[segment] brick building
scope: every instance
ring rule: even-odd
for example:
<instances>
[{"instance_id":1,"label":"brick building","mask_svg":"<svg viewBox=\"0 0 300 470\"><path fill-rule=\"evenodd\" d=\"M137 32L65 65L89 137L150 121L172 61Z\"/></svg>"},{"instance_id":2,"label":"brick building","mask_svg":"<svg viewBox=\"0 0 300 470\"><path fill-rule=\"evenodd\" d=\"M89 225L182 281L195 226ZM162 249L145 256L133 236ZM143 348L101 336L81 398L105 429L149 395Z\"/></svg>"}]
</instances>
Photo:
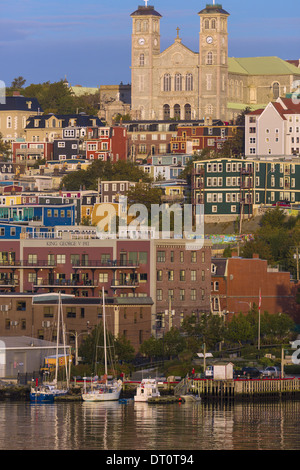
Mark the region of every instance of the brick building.
<instances>
[{"instance_id":1,"label":"brick building","mask_svg":"<svg viewBox=\"0 0 300 470\"><path fill-rule=\"evenodd\" d=\"M114 334L125 335L132 343L137 351L140 344L152 334L158 335L170 328L170 322L164 312L170 308L169 300L171 299L172 325L178 327L185 316L200 311L209 312L210 281L210 244L199 250L187 250L184 242L180 240L172 240L100 239L86 232L80 232L79 227L62 227L60 231L43 234L25 234L19 239L1 241L0 262L0 310L5 313L0 321L0 334L17 335L28 335L50 340L50 328L54 327L54 312L50 305L32 306L32 296L54 292L74 295L73 300L66 303L65 317L67 331L75 331L83 336L87 331L87 325L94 327L97 323L97 312L101 307L102 287L104 286L111 324L109 327Z\"/></svg>"},{"instance_id":2,"label":"brick building","mask_svg":"<svg viewBox=\"0 0 300 470\"><path fill-rule=\"evenodd\" d=\"M298 284L290 280L290 272L281 272L276 268L269 267L267 261L259 258L258 255L254 255L252 259L245 259L234 256L227 259L218 259L212 258L211 299L211 308L213 312L221 314L227 314L227 319L231 319L234 315L240 312L248 312L255 304L258 308L259 302L260 291L261 293L261 312L268 311L271 315L282 312L290 315L297 324L300 320L300 309L295 301L296 293L298 289Z\"/></svg>"}]
</instances>

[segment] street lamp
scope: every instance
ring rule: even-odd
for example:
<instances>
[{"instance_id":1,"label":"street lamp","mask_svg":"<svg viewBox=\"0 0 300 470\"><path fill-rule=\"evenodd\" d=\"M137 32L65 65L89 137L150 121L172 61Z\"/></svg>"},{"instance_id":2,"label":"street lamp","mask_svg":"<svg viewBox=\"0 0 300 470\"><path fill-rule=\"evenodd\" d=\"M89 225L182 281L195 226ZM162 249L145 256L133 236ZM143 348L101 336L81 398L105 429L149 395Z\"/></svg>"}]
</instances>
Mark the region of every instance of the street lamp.
<instances>
[{"instance_id":1,"label":"street lamp","mask_svg":"<svg viewBox=\"0 0 300 470\"><path fill-rule=\"evenodd\" d=\"M78 337L87 333L85 332L83 332L78 334L77 331L73 332L69 331L71 332L66 332L66 334L72 335L75 339L75 364L77 367L78 363ZM89 334L89 330L88 332L87 334Z\"/></svg>"}]
</instances>

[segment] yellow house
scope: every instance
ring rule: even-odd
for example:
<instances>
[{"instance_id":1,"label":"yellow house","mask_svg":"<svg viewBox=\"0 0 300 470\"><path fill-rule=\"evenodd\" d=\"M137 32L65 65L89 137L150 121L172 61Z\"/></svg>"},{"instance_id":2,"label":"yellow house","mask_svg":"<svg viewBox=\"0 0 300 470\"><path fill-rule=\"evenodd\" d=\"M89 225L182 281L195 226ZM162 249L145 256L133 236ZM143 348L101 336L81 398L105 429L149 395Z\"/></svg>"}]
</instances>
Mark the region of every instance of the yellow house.
<instances>
[{"instance_id":1,"label":"yellow house","mask_svg":"<svg viewBox=\"0 0 300 470\"><path fill-rule=\"evenodd\" d=\"M121 206L117 203L101 203L95 204L92 208L89 206L82 206L82 217L90 217L91 225L96 226L106 221L108 222L104 227L105 232L108 230L108 226L109 220L112 225L114 219L116 216L116 226L118 222L119 212L119 205L121 211ZM127 223L128 224L133 221L136 217L126 215Z\"/></svg>"}]
</instances>

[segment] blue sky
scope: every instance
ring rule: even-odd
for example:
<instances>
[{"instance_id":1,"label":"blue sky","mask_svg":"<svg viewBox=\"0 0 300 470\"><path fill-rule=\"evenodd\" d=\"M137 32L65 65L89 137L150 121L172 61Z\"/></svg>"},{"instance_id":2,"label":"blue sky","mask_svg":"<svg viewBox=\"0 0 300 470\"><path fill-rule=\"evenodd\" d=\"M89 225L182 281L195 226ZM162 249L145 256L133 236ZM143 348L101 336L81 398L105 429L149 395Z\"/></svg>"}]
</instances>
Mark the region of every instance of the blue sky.
<instances>
[{"instance_id":1,"label":"blue sky","mask_svg":"<svg viewBox=\"0 0 300 470\"><path fill-rule=\"evenodd\" d=\"M131 37L131 13L144 4L144 0L47 0L0 0L0 78L9 86L14 78L20 75L27 79L26 84L58 81L66 76L72 85L95 86L123 83L130 83ZM289 0L286 5L282 0L224 0L221 5L230 13L229 22L229 56L234 57L267 56L277 56L283 59L300 59L300 0ZM199 18L197 14L210 1L194 0L153 0L149 1L163 17L161 21L161 49L163 50L173 43L178 26L183 44L197 52L199 48Z\"/></svg>"}]
</instances>

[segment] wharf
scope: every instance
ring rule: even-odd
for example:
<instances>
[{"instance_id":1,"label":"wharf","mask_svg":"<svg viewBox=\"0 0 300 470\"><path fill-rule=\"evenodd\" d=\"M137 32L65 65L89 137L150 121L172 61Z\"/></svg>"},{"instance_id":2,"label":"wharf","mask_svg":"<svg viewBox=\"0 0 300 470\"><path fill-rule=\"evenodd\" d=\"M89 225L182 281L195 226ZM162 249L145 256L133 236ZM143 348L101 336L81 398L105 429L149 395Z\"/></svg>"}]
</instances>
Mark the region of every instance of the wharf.
<instances>
[{"instance_id":1,"label":"wharf","mask_svg":"<svg viewBox=\"0 0 300 470\"><path fill-rule=\"evenodd\" d=\"M274 379L265 378L261 379L244 379L222 380L205 379L183 380L174 390L175 395L182 394L184 390L189 393L193 393L198 395L203 399L225 399L244 400L270 398L293 397L300 396L300 380L297 378L290 378Z\"/></svg>"}]
</instances>

